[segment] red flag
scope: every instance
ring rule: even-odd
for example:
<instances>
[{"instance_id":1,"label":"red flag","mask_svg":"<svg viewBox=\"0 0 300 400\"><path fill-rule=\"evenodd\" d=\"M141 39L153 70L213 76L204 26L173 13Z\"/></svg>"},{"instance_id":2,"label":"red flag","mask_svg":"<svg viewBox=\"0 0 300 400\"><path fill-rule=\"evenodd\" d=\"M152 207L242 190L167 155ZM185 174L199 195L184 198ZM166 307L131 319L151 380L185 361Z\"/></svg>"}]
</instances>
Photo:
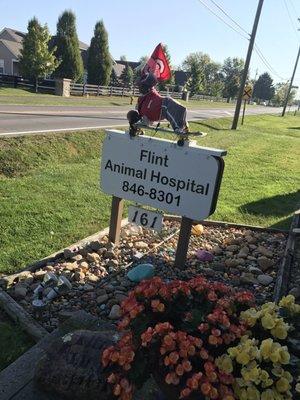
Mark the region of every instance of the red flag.
<instances>
[{"instance_id":1,"label":"red flag","mask_svg":"<svg viewBox=\"0 0 300 400\"><path fill-rule=\"evenodd\" d=\"M171 78L171 72L169 64L164 51L161 43L157 45L150 58L147 62L143 69L143 74L145 74L151 72L157 77L158 81L162 81L167 80Z\"/></svg>"}]
</instances>

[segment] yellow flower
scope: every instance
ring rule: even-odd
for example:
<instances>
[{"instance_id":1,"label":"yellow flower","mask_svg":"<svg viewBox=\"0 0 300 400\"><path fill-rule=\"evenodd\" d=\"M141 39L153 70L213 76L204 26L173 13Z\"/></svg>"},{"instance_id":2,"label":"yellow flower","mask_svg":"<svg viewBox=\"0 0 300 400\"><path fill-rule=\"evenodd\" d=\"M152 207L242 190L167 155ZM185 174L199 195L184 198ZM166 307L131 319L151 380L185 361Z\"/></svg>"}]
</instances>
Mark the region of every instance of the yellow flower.
<instances>
[{"instance_id":1,"label":"yellow flower","mask_svg":"<svg viewBox=\"0 0 300 400\"><path fill-rule=\"evenodd\" d=\"M250 400L260 400L260 394L258 390L253 386L251 386L247 388L247 399Z\"/></svg>"},{"instance_id":2,"label":"yellow flower","mask_svg":"<svg viewBox=\"0 0 300 400\"><path fill-rule=\"evenodd\" d=\"M297 383L295 387L296 392L299 393L300 393L300 383Z\"/></svg>"},{"instance_id":3,"label":"yellow flower","mask_svg":"<svg viewBox=\"0 0 300 400\"><path fill-rule=\"evenodd\" d=\"M290 388L290 386L288 380L285 378L281 377L276 383L276 389L281 393L287 392Z\"/></svg>"},{"instance_id":4,"label":"yellow flower","mask_svg":"<svg viewBox=\"0 0 300 400\"><path fill-rule=\"evenodd\" d=\"M275 337L282 340L286 338L288 333L288 328L289 328L288 324L285 324L282 319L281 319L277 321L275 326L272 330L271 328L271 334Z\"/></svg>"},{"instance_id":5,"label":"yellow flower","mask_svg":"<svg viewBox=\"0 0 300 400\"><path fill-rule=\"evenodd\" d=\"M232 373L233 369L233 366L231 358L227 355L226 356L225 354L220 357L216 358L216 360L215 362L219 369L224 372L228 374Z\"/></svg>"},{"instance_id":6,"label":"yellow flower","mask_svg":"<svg viewBox=\"0 0 300 400\"><path fill-rule=\"evenodd\" d=\"M286 371L285 370L282 376L283 377L288 380L288 381L290 384L293 380L293 378L290 372Z\"/></svg>"},{"instance_id":7,"label":"yellow flower","mask_svg":"<svg viewBox=\"0 0 300 400\"><path fill-rule=\"evenodd\" d=\"M274 376L279 377L283 376L284 372L283 368L278 365L276 365L271 371Z\"/></svg>"},{"instance_id":8,"label":"yellow flower","mask_svg":"<svg viewBox=\"0 0 300 400\"><path fill-rule=\"evenodd\" d=\"M265 390L267 391L262 392L261 396L261 400L275 400L274 394L273 390L269 389Z\"/></svg>"},{"instance_id":9,"label":"yellow flower","mask_svg":"<svg viewBox=\"0 0 300 400\"><path fill-rule=\"evenodd\" d=\"M295 304L295 297L292 295L287 295L280 300L279 305L281 307L289 309Z\"/></svg>"},{"instance_id":10,"label":"yellow flower","mask_svg":"<svg viewBox=\"0 0 300 400\"><path fill-rule=\"evenodd\" d=\"M270 338L262 341L260 347L260 352L263 358L266 359L270 358L270 354L272 353L273 341L274 340Z\"/></svg>"},{"instance_id":11,"label":"yellow flower","mask_svg":"<svg viewBox=\"0 0 300 400\"><path fill-rule=\"evenodd\" d=\"M257 320L260 316L260 312L258 312L255 308L251 308L241 313L241 319L245 321L250 327L253 327L257 321Z\"/></svg>"},{"instance_id":12,"label":"yellow flower","mask_svg":"<svg viewBox=\"0 0 300 400\"><path fill-rule=\"evenodd\" d=\"M245 351L241 351L241 352L237 354L236 359L236 361L240 364L245 365L249 363L250 362L250 358L249 354Z\"/></svg>"},{"instance_id":13,"label":"yellow flower","mask_svg":"<svg viewBox=\"0 0 300 400\"><path fill-rule=\"evenodd\" d=\"M274 328L276 324L276 320L275 319L271 314L267 313L262 317L261 321L263 328L268 329L272 329Z\"/></svg>"},{"instance_id":14,"label":"yellow flower","mask_svg":"<svg viewBox=\"0 0 300 400\"><path fill-rule=\"evenodd\" d=\"M290 359L290 355L286 346L285 346L280 349L280 359L281 357L280 362L282 364L289 364Z\"/></svg>"}]
</instances>

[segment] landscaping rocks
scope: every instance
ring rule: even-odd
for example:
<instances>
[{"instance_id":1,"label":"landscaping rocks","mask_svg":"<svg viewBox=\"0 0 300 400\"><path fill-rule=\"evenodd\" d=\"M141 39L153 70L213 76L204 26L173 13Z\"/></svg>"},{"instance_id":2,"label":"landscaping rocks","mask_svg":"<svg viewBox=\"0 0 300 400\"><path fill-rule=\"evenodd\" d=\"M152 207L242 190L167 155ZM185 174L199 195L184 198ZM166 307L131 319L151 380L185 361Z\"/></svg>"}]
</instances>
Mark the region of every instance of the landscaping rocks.
<instances>
[{"instance_id":1,"label":"landscaping rocks","mask_svg":"<svg viewBox=\"0 0 300 400\"><path fill-rule=\"evenodd\" d=\"M81 247L68 249L58 258L34 273L27 271L21 274L21 280L17 277L3 277L1 281L11 295L33 316L32 297L34 288L39 284L45 272L50 271L58 275L65 275L72 284L72 290L66 294L54 299L39 318L39 322L51 333L57 326L60 313L68 313L82 309L95 316L108 321L117 322L121 314L121 303L140 280L158 276L165 280L179 279L186 280L194 276L201 274L209 279L230 284L237 288L253 291L258 303L272 300L277 269L285 249L287 235L283 233L273 233L233 227L202 226L201 235L191 235L186 265L179 268L173 266L178 238L179 222L165 220L161 234L129 224L122 229L120 244L116 246L108 241L106 236L99 241L94 241ZM293 284L300 286L300 277L293 279ZM296 293L297 286L288 288ZM46 288L44 294L50 293L51 288ZM161 244L162 240L168 237L168 241Z\"/></svg>"}]
</instances>

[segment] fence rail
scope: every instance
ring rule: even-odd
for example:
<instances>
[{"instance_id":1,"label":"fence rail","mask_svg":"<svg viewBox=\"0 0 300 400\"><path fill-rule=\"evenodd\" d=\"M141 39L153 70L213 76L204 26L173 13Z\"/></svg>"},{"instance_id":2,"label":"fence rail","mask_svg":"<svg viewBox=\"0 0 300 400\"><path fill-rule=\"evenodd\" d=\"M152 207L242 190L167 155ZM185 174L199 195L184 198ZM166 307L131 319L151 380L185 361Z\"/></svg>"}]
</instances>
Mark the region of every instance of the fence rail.
<instances>
[{"instance_id":1,"label":"fence rail","mask_svg":"<svg viewBox=\"0 0 300 400\"><path fill-rule=\"evenodd\" d=\"M126 97L137 96L140 94L137 86L129 87L106 86L87 84L83 84L72 82L70 88L70 94L76 96L83 96L87 95L96 96L119 96ZM8 86L29 88L34 89L35 85L32 81L23 78L19 76L15 76L0 74L0 86ZM55 89L55 79L40 79L38 82L38 91L54 93ZM197 95L190 96L190 100L203 100L215 102L227 102L226 98L200 94L195 94ZM174 91L172 89L164 91L160 91L161 96L169 96L175 99L182 99L183 93Z\"/></svg>"}]
</instances>

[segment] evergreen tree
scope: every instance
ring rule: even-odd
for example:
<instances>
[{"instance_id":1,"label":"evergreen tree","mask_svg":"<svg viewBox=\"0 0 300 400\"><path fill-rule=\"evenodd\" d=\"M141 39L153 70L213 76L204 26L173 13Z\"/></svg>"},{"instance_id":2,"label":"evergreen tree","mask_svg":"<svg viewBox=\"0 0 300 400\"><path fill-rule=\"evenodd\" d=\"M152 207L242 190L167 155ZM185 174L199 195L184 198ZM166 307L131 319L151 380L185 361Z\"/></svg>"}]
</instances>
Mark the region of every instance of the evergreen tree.
<instances>
[{"instance_id":1,"label":"evergreen tree","mask_svg":"<svg viewBox=\"0 0 300 400\"><path fill-rule=\"evenodd\" d=\"M58 63L53 53L55 49L49 50L48 44L51 37L47 25L42 26L35 17L28 22L28 32L23 41L23 47L21 51L20 62L20 69L23 75L35 81L35 87L36 93L38 88L38 79L52 73L58 65Z\"/></svg>"},{"instance_id":2,"label":"evergreen tree","mask_svg":"<svg viewBox=\"0 0 300 400\"><path fill-rule=\"evenodd\" d=\"M253 93L253 97L257 98L261 100L269 100L274 96L275 92L275 90L273 84L273 80L270 75L266 72L262 74L261 74L258 79L255 83Z\"/></svg>"},{"instance_id":3,"label":"evergreen tree","mask_svg":"<svg viewBox=\"0 0 300 400\"><path fill-rule=\"evenodd\" d=\"M113 86L118 86L119 84L119 80L116 73L114 69L113 68L111 73L110 80L110 85Z\"/></svg>"},{"instance_id":4,"label":"evergreen tree","mask_svg":"<svg viewBox=\"0 0 300 400\"><path fill-rule=\"evenodd\" d=\"M109 52L108 35L102 20L96 23L94 31L94 36L91 40L91 42L88 54L88 82L92 84L103 85L105 86L109 84L110 78L112 71L112 60Z\"/></svg>"},{"instance_id":5,"label":"evergreen tree","mask_svg":"<svg viewBox=\"0 0 300 400\"><path fill-rule=\"evenodd\" d=\"M134 74L132 68L126 62L126 65L122 72L120 78L122 82L124 87L126 86L128 87L132 85L134 77Z\"/></svg>"},{"instance_id":6,"label":"evergreen tree","mask_svg":"<svg viewBox=\"0 0 300 400\"><path fill-rule=\"evenodd\" d=\"M189 74L190 76L187 83L187 87L190 92L192 96L199 93L201 91L202 87L201 80L201 76L202 72L200 67L198 63L194 62L192 62L190 66Z\"/></svg>"},{"instance_id":7,"label":"evergreen tree","mask_svg":"<svg viewBox=\"0 0 300 400\"><path fill-rule=\"evenodd\" d=\"M226 97L229 103L230 99L236 96L238 92L240 86L242 74L244 67L244 60L239 58L232 58L228 57L230 58L225 59L222 69L224 83L223 96Z\"/></svg>"},{"instance_id":8,"label":"evergreen tree","mask_svg":"<svg viewBox=\"0 0 300 400\"><path fill-rule=\"evenodd\" d=\"M65 11L59 18L57 25L57 33L54 42L57 48L55 52L56 56L60 62L60 64L55 73L56 77L67 78L77 81L83 80L84 67L79 47L79 42L76 30L76 17L72 11Z\"/></svg>"}]
</instances>

